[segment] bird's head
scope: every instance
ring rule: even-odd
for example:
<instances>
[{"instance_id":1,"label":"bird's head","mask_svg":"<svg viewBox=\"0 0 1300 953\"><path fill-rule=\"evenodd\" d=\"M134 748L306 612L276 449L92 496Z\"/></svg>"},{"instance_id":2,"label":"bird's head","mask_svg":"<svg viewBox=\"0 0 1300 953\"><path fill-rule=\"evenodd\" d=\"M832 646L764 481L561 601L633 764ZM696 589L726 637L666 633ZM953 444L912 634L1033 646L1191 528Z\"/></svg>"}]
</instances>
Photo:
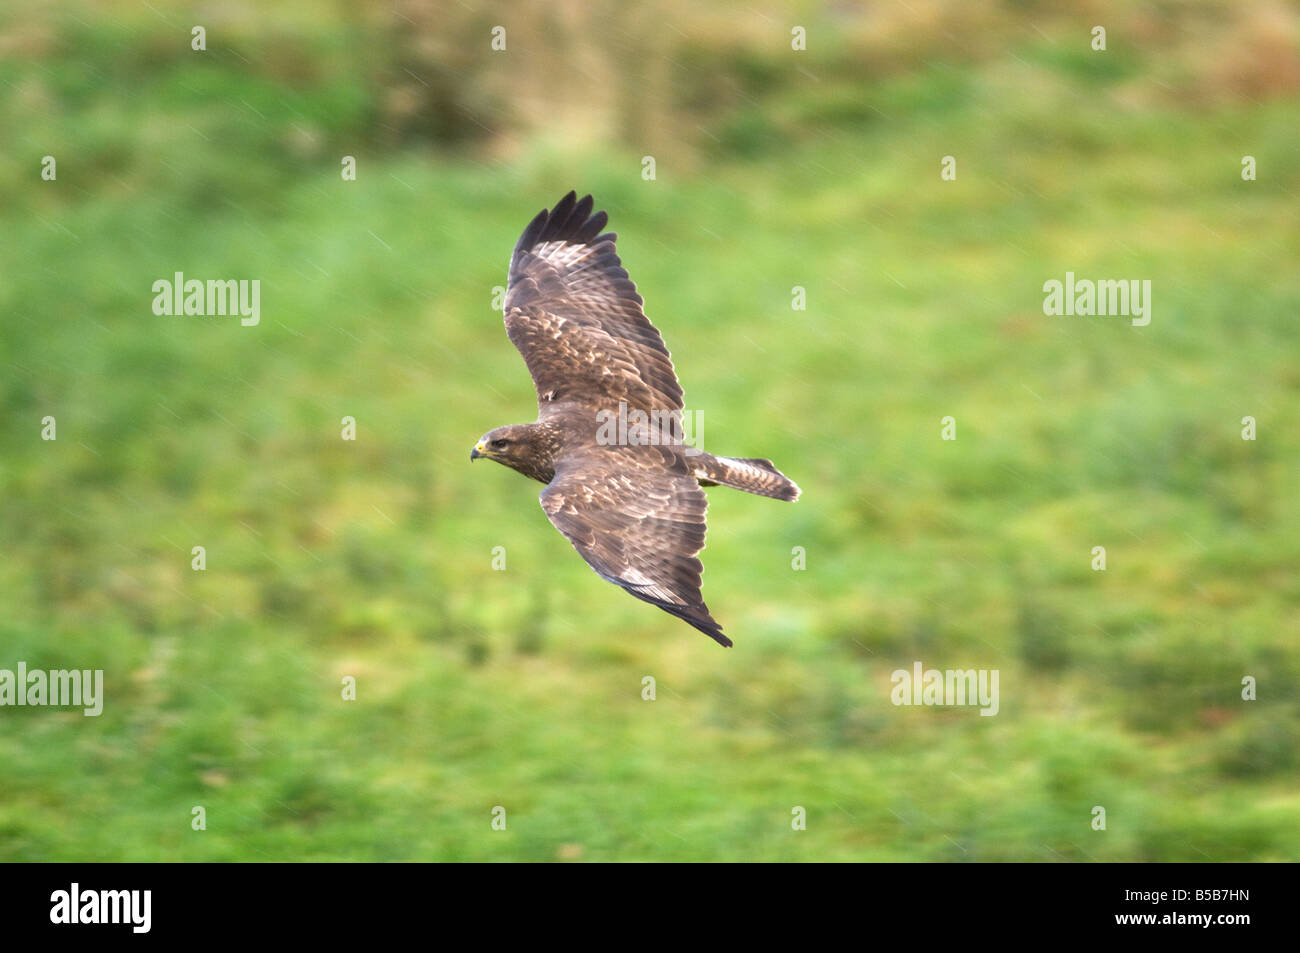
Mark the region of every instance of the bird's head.
<instances>
[{"instance_id":1,"label":"bird's head","mask_svg":"<svg viewBox=\"0 0 1300 953\"><path fill-rule=\"evenodd\" d=\"M534 436L529 425L509 425L496 428L483 435L472 450L470 456L471 461L483 458L490 459L516 470L523 472L534 457Z\"/></svg>"},{"instance_id":2,"label":"bird's head","mask_svg":"<svg viewBox=\"0 0 1300 953\"><path fill-rule=\"evenodd\" d=\"M556 447L554 435L546 425L534 423L498 427L484 434L477 442L470 454L471 461L481 458L490 459L533 479L547 483L554 477L553 460Z\"/></svg>"},{"instance_id":3,"label":"bird's head","mask_svg":"<svg viewBox=\"0 0 1300 953\"><path fill-rule=\"evenodd\" d=\"M522 442L515 426L502 426L489 431L478 440L470 455L471 461L481 458L491 459L504 463L519 450Z\"/></svg>"}]
</instances>

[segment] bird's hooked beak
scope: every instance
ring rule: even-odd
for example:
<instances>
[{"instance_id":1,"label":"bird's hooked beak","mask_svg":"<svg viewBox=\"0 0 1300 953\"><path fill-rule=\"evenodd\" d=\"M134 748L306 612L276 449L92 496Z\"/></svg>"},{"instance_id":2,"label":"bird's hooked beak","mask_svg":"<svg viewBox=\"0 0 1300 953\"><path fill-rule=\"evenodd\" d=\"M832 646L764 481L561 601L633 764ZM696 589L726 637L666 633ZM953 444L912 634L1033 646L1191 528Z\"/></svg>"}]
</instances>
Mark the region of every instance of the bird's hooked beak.
<instances>
[{"instance_id":1,"label":"bird's hooked beak","mask_svg":"<svg viewBox=\"0 0 1300 953\"><path fill-rule=\"evenodd\" d=\"M481 457L486 456L484 443L481 440L472 450L470 456L471 462Z\"/></svg>"}]
</instances>

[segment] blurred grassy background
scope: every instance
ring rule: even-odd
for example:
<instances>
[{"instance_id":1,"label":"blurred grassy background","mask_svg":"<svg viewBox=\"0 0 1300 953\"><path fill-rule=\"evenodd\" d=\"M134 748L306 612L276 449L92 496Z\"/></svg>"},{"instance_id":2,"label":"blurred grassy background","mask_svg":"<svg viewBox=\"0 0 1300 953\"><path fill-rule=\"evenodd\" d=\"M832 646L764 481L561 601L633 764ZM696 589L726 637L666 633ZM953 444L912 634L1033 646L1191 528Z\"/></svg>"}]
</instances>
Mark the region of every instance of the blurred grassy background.
<instances>
[{"instance_id":1,"label":"blurred grassy background","mask_svg":"<svg viewBox=\"0 0 1300 953\"><path fill-rule=\"evenodd\" d=\"M8 4L0 18L0 229L5 245L0 432L0 666L104 668L107 698L101 718L50 709L0 709L0 859L496 859L1283 860L1300 849L1298 443L1300 16L1294 4L1204 2L952 2L636 5L398 2L362 11L352 4ZM712 451L772 457L805 490L794 507L713 489L704 596L738 645L728 651L596 578L548 523L522 477L466 458L479 433L534 416L533 388L490 303L527 219L571 188L593 192L668 344ZM889 673L918 659L935 668L999 668L1002 713L892 707ZM262 320L153 316L151 283L178 270L193 278L260 278ZM1043 316L1041 286L1065 274L1153 281L1153 320ZM957 156L958 180L940 182L941 156ZM1258 678L1259 701L1240 701L1242 676ZM357 156L358 181L340 179L341 156ZM1257 157L1259 181L1241 180L1241 156ZM339 699L344 675L358 677L358 701ZM508 831L489 829L492 806L507 807ZM206 26L207 52L189 49L193 24ZM790 51L793 25L808 28L807 51ZM958 440L938 439L943 415L957 418ZM1242 416L1258 418L1259 440L1240 439ZM1088 48L1095 24L1107 27L1107 52ZM1108 831L1090 830L1093 805L1108 809ZM58 441L39 439L44 415L57 417ZM339 440L345 414L358 420L357 442ZM207 547L207 571L190 570L192 546ZM642 676L658 679L658 701L641 700ZM1107 547L1108 571L1090 571L1095 545ZM57 157L57 181L38 177L45 154ZM496 24L507 26L507 51L489 50ZM790 830L793 806L808 809L807 831ZM790 309L794 285L807 288L808 311ZM193 806L207 808L207 831L190 830ZM657 158L657 181L641 180L643 155ZM507 571L491 571L492 547L506 547Z\"/></svg>"}]
</instances>

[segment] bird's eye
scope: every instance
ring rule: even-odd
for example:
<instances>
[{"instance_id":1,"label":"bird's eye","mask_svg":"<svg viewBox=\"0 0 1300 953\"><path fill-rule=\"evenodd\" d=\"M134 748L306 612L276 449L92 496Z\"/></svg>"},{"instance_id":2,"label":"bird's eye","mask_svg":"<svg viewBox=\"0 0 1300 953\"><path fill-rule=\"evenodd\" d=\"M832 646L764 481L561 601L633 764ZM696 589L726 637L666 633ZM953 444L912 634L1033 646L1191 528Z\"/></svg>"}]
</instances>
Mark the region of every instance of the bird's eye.
<instances>
[{"instance_id":1,"label":"bird's eye","mask_svg":"<svg viewBox=\"0 0 1300 953\"><path fill-rule=\"evenodd\" d=\"M505 439L494 439L489 444L490 448L494 450L501 450L505 448L509 441Z\"/></svg>"}]
</instances>

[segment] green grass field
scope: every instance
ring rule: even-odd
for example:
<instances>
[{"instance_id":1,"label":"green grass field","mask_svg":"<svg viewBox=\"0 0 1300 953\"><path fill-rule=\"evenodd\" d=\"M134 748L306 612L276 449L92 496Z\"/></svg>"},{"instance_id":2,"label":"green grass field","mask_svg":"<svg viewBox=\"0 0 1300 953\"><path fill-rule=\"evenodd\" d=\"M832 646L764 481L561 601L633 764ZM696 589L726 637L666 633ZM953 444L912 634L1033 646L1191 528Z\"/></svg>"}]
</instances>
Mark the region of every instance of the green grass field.
<instances>
[{"instance_id":1,"label":"green grass field","mask_svg":"<svg viewBox=\"0 0 1300 953\"><path fill-rule=\"evenodd\" d=\"M346 83L290 96L226 68L159 68L133 87L115 73L129 37L108 37L101 54L51 60L31 83L9 62L0 121L18 130L0 161L0 231L5 237L0 436L0 667L104 669L105 712L0 708L0 860L1294 860L1300 853L1300 575L1297 193L1300 189L1300 99L1129 108L1107 79L1041 49L873 81L864 111L810 80L729 121L715 145L641 180L641 148L546 143L502 153L349 145ZM532 215L571 188L596 195L703 425L707 450L771 458L804 489L794 506L712 488L704 597L737 646L729 650L596 578L544 517L534 484L467 454L487 428L534 419L533 387L491 304L515 240ZM1001 712L891 705L889 674L918 660L931 667L999 669ZM179 270L192 277L261 279L261 319L154 316L151 284ZM1044 316L1042 284L1065 276L1150 279L1153 318ZM284 129L316 116L327 144L295 153ZM358 155L358 181L340 179L339 155ZM957 156L957 181L940 181L940 156ZM39 179L44 154L58 157L57 181ZM1258 159L1258 181L1242 181L1244 154ZM192 546L206 547L207 570L190 569ZM1257 679L1258 701L1242 701L1242 677ZM41 440L43 417L57 418L57 441ZM357 440L339 439L344 416L356 418ZM1092 571L1093 546L1106 547L1107 570ZM944 416L956 418L957 440L939 438ZM1257 440L1242 440L1242 417L1257 419Z\"/></svg>"}]
</instances>

